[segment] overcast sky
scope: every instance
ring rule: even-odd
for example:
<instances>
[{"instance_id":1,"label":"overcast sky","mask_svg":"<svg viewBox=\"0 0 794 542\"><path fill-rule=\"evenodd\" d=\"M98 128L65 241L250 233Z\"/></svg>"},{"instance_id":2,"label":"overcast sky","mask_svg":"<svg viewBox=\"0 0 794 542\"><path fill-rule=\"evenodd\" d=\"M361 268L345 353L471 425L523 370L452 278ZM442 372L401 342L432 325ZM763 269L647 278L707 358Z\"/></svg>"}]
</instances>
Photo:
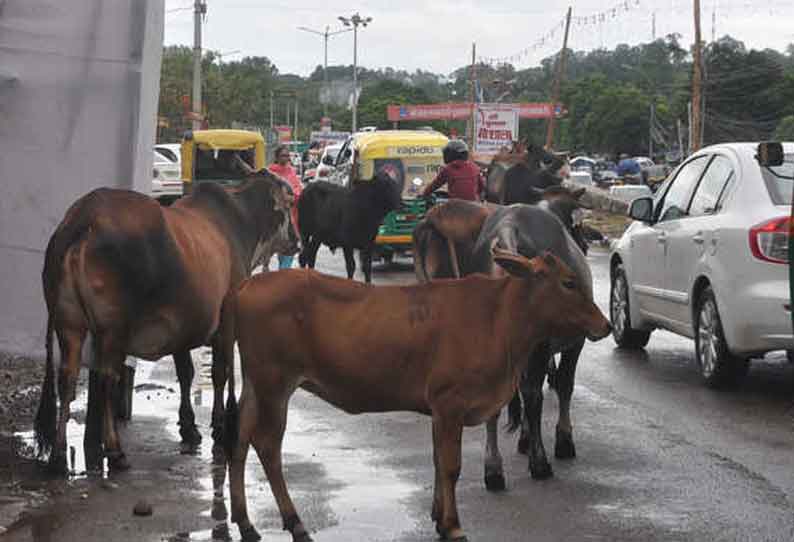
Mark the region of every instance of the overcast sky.
<instances>
[{"instance_id":1,"label":"overcast sky","mask_svg":"<svg viewBox=\"0 0 794 542\"><path fill-rule=\"evenodd\" d=\"M446 74L471 61L471 43L476 41L478 57L505 57L532 46L530 53L514 64L519 68L528 67L562 47L562 32L559 27L552 36L541 42L563 19L568 5L574 4L573 17L588 17L605 13L602 23L572 24L570 46L578 51L602 47L612 48L619 43L635 44L652 40L654 13L657 38L672 32L683 34L682 43L689 47L693 34L692 0L567 0L489 0L373 0L348 3L325 0L207 0L208 10L204 33L204 47L221 52L241 51L228 59L239 58L243 55L268 56L282 73L310 74L323 60L323 38L298 30L298 25L322 30L329 24L332 31L341 28L337 16L349 16L356 12L373 18L371 25L359 31L359 65L370 68L391 67L412 71L420 69ZM787 44L794 41L794 0L701 0L703 40L711 40L714 25L717 37L728 34L745 42L748 47L784 49ZM165 44L193 45L192 0L166 0ZM329 64L352 64L353 36L347 33L332 37L329 42Z\"/></svg>"}]
</instances>

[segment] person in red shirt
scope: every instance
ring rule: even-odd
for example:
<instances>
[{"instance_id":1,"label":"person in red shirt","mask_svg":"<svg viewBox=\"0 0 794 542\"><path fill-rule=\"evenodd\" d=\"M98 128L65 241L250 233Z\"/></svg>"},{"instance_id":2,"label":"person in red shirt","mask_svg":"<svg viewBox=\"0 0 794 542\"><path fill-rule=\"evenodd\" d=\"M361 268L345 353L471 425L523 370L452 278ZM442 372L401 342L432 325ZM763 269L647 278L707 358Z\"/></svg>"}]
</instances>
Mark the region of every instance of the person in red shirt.
<instances>
[{"instance_id":1,"label":"person in red shirt","mask_svg":"<svg viewBox=\"0 0 794 542\"><path fill-rule=\"evenodd\" d=\"M450 140L443 150L443 157L445 164L430 185L423 190L422 196L427 197L446 183L450 198L454 198L472 201L480 201L484 188L485 182L480 169L473 161L469 160L469 152L466 143L460 140Z\"/></svg>"},{"instance_id":2,"label":"person in red shirt","mask_svg":"<svg viewBox=\"0 0 794 542\"><path fill-rule=\"evenodd\" d=\"M295 197L295 202L291 212L291 218L293 223L296 228L298 227L297 202L302 191L302 185L293 167L290 162L290 153L288 147L284 145L280 145L275 151L275 162L268 167L268 170L277 175L289 183ZM279 265L279 269L288 269L292 267L293 259L293 255L284 255L278 254Z\"/></svg>"}]
</instances>

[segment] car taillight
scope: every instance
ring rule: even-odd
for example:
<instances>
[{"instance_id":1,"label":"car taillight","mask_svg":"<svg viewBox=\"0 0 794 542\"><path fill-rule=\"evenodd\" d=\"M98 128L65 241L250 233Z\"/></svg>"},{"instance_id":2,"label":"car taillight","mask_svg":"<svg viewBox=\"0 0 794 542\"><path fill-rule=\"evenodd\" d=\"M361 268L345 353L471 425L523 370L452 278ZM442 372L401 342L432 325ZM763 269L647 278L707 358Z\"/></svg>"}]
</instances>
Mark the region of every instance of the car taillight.
<instances>
[{"instance_id":1,"label":"car taillight","mask_svg":"<svg viewBox=\"0 0 794 542\"><path fill-rule=\"evenodd\" d=\"M759 259L768 262L785 264L789 262L788 245L789 234L792 226L789 216L774 219L757 225L751 228L749 234L749 241L751 250L754 256Z\"/></svg>"}]
</instances>

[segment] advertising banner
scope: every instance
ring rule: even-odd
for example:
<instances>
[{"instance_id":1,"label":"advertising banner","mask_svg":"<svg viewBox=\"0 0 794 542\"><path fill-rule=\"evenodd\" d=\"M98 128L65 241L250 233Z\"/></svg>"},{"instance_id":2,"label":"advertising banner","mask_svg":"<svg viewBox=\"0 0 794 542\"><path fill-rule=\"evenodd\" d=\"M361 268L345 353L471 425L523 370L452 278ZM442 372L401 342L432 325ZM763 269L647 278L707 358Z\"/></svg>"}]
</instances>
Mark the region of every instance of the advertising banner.
<instances>
[{"instance_id":1,"label":"advertising banner","mask_svg":"<svg viewBox=\"0 0 794 542\"><path fill-rule=\"evenodd\" d=\"M472 107L470 103L448 103L444 104L420 105L387 105L387 119L392 122L407 121L454 120L465 120L469 118ZM560 104L555 105L551 103L539 102L535 103L501 104L518 108L520 119L544 119L554 116L558 117L566 113Z\"/></svg>"},{"instance_id":2,"label":"advertising banner","mask_svg":"<svg viewBox=\"0 0 794 542\"><path fill-rule=\"evenodd\" d=\"M495 154L504 146L510 147L512 142L518 139L519 117L519 109L513 105L505 104L478 104L475 116L475 135L474 152L480 154Z\"/></svg>"},{"instance_id":3,"label":"advertising banner","mask_svg":"<svg viewBox=\"0 0 794 542\"><path fill-rule=\"evenodd\" d=\"M340 131L325 131L321 130L311 132L310 141L319 141L327 144L342 143L350 136L350 132Z\"/></svg>"}]
</instances>

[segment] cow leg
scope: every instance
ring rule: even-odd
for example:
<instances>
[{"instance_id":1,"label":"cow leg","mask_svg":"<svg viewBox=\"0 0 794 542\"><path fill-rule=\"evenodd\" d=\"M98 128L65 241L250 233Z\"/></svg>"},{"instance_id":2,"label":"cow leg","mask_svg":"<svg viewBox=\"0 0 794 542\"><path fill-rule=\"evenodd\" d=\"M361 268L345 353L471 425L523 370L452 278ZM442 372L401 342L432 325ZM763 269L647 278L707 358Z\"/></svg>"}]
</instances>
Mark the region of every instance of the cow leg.
<instances>
[{"instance_id":1,"label":"cow leg","mask_svg":"<svg viewBox=\"0 0 794 542\"><path fill-rule=\"evenodd\" d=\"M441 489L441 496L440 517L436 523L436 530L444 539L462 542L467 540L460 526L456 502L455 489L460 473L461 466L462 422L456 415L433 414L434 447L438 450L438 471L437 476Z\"/></svg>"},{"instance_id":2,"label":"cow leg","mask_svg":"<svg viewBox=\"0 0 794 542\"><path fill-rule=\"evenodd\" d=\"M562 459L569 459L577 457L572 436L572 425L570 417L570 408L571 398L574 386L575 374L578 359L584 344L584 337L577 345L568 350L562 352L560 365L555 380L555 387L559 400L559 416L556 428L555 443L555 457Z\"/></svg>"},{"instance_id":3,"label":"cow leg","mask_svg":"<svg viewBox=\"0 0 794 542\"><path fill-rule=\"evenodd\" d=\"M86 467L87 471L101 473L102 469L102 438L103 416L103 407L100 383L100 376L98 370L92 369L89 371L88 394L84 439L84 452Z\"/></svg>"},{"instance_id":4,"label":"cow leg","mask_svg":"<svg viewBox=\"0 0 794 542\"><path fill-rule=\"evenodd\" d=\"M58 337L61 354L61 364L59 369L58 388L59 410L55 436L55 443L50 455L49 466L54 472L63 473L68 472L67 457L67 442L66 435L67 425L71 415L70 404L75 399L77 378L79 373L82 350L86 335L86 329L81 327L58 329Z\"/></svg>"},{"instance_id":5,"label":"cow leg","mask_svg":"<svg viewBox=\"0 0 794 542\"><path fill-rule=\"evenodd\" d=\"M484 461L484 480L487 491L502 491L506 489L505 479L503 472L503 461L498 446L498 422L501 411L488 420L486 424L485 458Z\"/></svg>"},{"instance_id":6,"label":"cow leg","mask_svg":"<svg viewBox=\"0 0 794 542\"><path fill-rule=\"evenodd\" d=\"M318 240L313 239L304 245L304 251L305 255L303 259L302 267L308 266L309 268L314 269L316 261L316 256L321 244Z\"/></svg>"},{"instance_id":7,"label":"cow leg","mask_svg":"<svg viewBox=\"0 0 794 542\"><path fill-rule=\"evenodd\" d=\"M195 423L195 416L191 401L191 391L195 370L190 352L189 350L175 352L173 356L180 388L179 431L182 442L182 453L194 453L201 442L202 438Z\"/></svg>"},{"instance_id":8,"label":"cow leg","mask_svg":"<svg viewBox=\"0 0 794 542\"><path fill-rule=\"evenodd\" d=\"M354 252L352 248L344 247L343 249L348 279L352 280L355 272L355 267Z\"/></svg>"},{"instance_id":9,"label":"cow leg","mask_svg":"<svg viewBox=\"0 0 794 542\"><path fill-rule=\"evenodd\" d=\"M111 332L97 336L98 357L97 362L97 387L99 391L99 404L101 408L102 426L102 437L104 448L104 454L108 460L108 466L110 470L127 470L130 466L122 449L119 437L116 428L116 420L114 412L113 392L120 374L124 367L125 354L119 346L120 341Z\"/></svg>"},{"instance_id":10,"label":"cow leg","mask_svg":"<svg viewBox=\"0 0 794 542\"><path fill-rule=\"evenodd\" d=\"M300 520L293 502L290 496L283 476L282 461L282 445L287 416L287 405L289 399L276 396L263 398L258 401L262 404L259 414L259 419L264 421L256 426L252 441L260 461L264 468L283 521L283 529L290 532L294 542L311 542L312 539Z\"/></svg>"},{"instance_id":11,"label":"cow leg","mask_svg":"<svg viewBox=\"0 0 794 542\"><path fill-rule=\"evenodd\" d=\"M371 283L372 267L372 253L370 249L365 250L360 250L359 255L362 269L364 273L366 283Z\"/></svg>"},{"instance_id":12,"label":"cow leg","mask_svg":"<svg viewBox=\"0 0 794 542\"><path fill-rule=\"evenodd\" d=\"M234 361L234 337L233 318L229 316L230 305L225 301L223 306L218 330L212 344L213 354L212 373L213 391L214 395L212 413L212 436L215 446L222 447L224 440L224 400L223 395L230 369ZM234 394L234 389L229 392Z\"/></svg>"},{"instance_id":13,"label":"cow leg","mask_svg":"<svg viewBox=\"0 0 794 542\"><path fill-rule=\"evenodd\" d=\"M247 503L245 491L245 465L251 438L258 421L256 409L256 398L244 386L239 405L239 425L237 442L232 450L229 465L229 475L231 510L231 520L237 524L242 542L252 542L260 540L260 536L250 521L247 511Z\"/></svg>"},{"instance_id":14,"label":"cow leg","mask_svg":"<svg viewBox=\"0 0 794 542\"><path fill-rule=\"evenodd\" d=\"M527 425L529 441L528 443L529 469L533 479L545 479L550 477L554 474L548 461L542 439L541 425L543 402L543 393L542 389L546 374L548 359L550 355L548 345L543 345L531 354L528 366L521 379L520 388L524 403L525 422Z\"/></svg>"}]
</instances>

